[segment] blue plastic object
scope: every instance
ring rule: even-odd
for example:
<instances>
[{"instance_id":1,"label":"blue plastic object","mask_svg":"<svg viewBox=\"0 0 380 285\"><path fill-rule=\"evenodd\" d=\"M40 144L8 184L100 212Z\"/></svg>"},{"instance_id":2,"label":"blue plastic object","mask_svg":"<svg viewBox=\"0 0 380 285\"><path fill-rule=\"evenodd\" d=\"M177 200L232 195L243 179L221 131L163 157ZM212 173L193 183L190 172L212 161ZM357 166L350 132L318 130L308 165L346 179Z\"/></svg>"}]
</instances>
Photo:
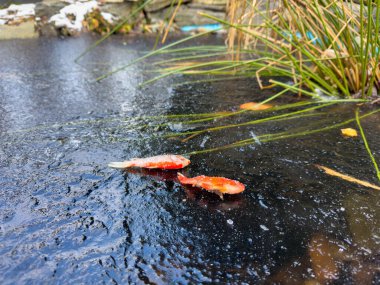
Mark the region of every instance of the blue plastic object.
<instances>
[{"instance_id":1,"label":"blue plastic object","mask_svg":"<svg viewBox=\"0 0 380 285\"><path fill-rule=\"evenodd\" d=\"M209 24L199 25L194 25L184 26L179 29L184 32L189 32L199 30L199 29L213 31L213 30L217 30L222 28L222 25L217 23L213 24Z\"/></svg>"},{"instance_id":2,"label":"blue plastic object","mask_svg":"<svg viewBox=\"0 0 380 285\"><path fill-rule=\"evenodd\" d=\"M306 34L307 39L312 40L312 44L320 44L321 46L322 42L321 39L317 38L309 31L307 31ZM292 40L293 37L291 33L289 32L284 32L283 34L289 38L289 40ZM301 39L302 37L301 33L300 32L296 32L296 35L297 39Z\"/></svg>"}]
</instances>

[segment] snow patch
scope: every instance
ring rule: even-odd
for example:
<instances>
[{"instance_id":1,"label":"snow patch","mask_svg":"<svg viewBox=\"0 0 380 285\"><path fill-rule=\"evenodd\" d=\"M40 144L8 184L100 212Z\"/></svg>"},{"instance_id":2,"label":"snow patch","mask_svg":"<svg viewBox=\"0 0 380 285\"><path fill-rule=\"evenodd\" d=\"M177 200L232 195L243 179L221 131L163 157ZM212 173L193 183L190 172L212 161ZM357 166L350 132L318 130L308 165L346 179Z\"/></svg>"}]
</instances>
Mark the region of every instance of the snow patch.
<instances>
[{"instance_id":1,"label":"snow patch","mask_svg":"<svg viewBox=\"0 0 380 285\"><path fill-rule=\"evenodd\" d=\"M35 4L25 4L17 5L13 4L8 7L8 8L0 10L0 25L3 25L13 21L18 21L32 17L34 17L35 13Z\"/></svg>"},{"instance_id":2,"label":"snow patch","mask_svg":"<svg viewBox=\"0 0 380 285\"><path fill-rule=\"evenodd\" d=\"M101 16L109 23L112 24L117 20L117 17L116 17L110 13L105 12L101 12Z\"/></svg>"},{"instance_id":3,"label":"snow patch","mask_svg":"<svg viewBox=\"0 0 380 285\"><path fill-rule=\"evenodd\" d=\"M49 22L54 24L56 28L61 28L66 27L69 31L79 32L82 30L83 26L82 22L84 21L86 15L98 7L97 1L90 1L88 2L75 2L61 9L59 14L54 15L50 18Z\"/></svg>"}]
</instances>

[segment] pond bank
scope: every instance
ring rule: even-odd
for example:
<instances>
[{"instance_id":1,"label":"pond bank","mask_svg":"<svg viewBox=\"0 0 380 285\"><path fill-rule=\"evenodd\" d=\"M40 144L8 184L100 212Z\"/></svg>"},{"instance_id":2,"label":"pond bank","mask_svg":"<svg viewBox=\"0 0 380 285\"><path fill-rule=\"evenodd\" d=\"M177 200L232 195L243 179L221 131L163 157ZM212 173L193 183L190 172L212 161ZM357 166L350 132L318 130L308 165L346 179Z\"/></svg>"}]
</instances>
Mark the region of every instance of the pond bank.
<instances>
[{"instance_id":1,"label":"pond bank","mask_svg":"<svg viewBox=\"0 0 380 285\"><path fill-rule=\"evenodd\" d=\"M19 10L23 2L17 2L21 5L12 5L8 7L3 7L0 11L0 39L23 38L33 38L39 36L76 36L85 31L93 31L101 34L106 33L122 20L128 18L126 24L122 33L136 32L140 33L144 32L153 33L157 32L164 20L171 16L173 10L170 6L171 1L159 0L153 1L136 14L132 13L141 6L142 1L105 0L89 1L41 0L43 1L33 1L33 11L33 15L27 15L20 13L21 17L16 17ZM193 0L184 2L178 12L173 27L177 27L195 25L214 24L212 20L199 16L198 13L203 12L219 18L224 18L227 0Z\"/></svg>"}]
</instances>

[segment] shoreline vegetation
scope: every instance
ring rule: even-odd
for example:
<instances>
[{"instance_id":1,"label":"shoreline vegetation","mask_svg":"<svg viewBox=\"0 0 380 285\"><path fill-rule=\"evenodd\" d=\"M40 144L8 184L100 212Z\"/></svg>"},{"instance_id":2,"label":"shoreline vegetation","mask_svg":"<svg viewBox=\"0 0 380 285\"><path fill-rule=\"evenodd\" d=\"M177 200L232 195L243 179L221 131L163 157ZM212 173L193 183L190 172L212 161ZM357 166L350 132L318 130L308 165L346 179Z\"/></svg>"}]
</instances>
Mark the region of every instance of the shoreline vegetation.
<instances>
[{"instance_id":1,"label":"shoreline vegetation","mask_svg":"<svg viewBox=\"0 0 380 285\"><path fill-rule=\"evenodd\" d=\"M251 2L230 0L227 7L227 19L218 18L206 13L200 13L203 17L220 24L220 28L198 32L176 42L165 45L166 38L183 1L172 1L172 13L167 22L158 32L156 43L153 51L136 60L98 77L99 81L138 62L162 53L171 54L173 58L165 63L160 64L159 74L143 83L148 84L165 77L178 74L233 78L238 77L256 78L261 89L271 88L277 86L287 89L299 95L304 95L319 99L325 97L355 99L366 99L374 103L379 102L380 78L379 58L380 54L378 34L380 27L380 10L373 5L356 4L352 1L301 1L295 0L255 1ZM226 47L222 47L217 51L194 47L191 55L177 47L185 43L191 47L191 40L223 30L227 33ZM96 42L77 57L76 61L124 25L123 21L106 34L103 38ZM142 11L152 0L142 2L136 11ZM288 78L287 82L281 82L272 78ZM264 85L264 78L271 78L268 85ZM159 41L163 46L157 49Z\"/></svg>"},{"instance_id":2,"label":"shoreline vegetation","mask_svg":"<svg viewBox=\"0 0 380 285\"><path fill-rule=\"evenodd\" d=\"M205 77L245 77L257 81L261 89L279 87L284 89L258 104L263 105L285 94L291 93L325 103L317 108L334 104L337 99L342 103L356 103L355 112L352 119L339 123L333 123L327 126L302 131L291 130L278 134L271 134L260 137L261 142L304 136L334 129L353 122L357 122L363 142L380 181L378 165L368 144L360 122L359 111L363 103L379 103L380 69L379 65L380 49L378 34L380 27L380 10L372 2L367 5L361 0L359 5L351 1L304 1L292 0L258 1L249 2L236 0L230 0L227 9L227 21L204 13L202 15L221 24L228 33L226 41L227 47L221 54L194 47L192 54L173 52L173 59L165 64L157 76L143 83L148 84L167 76L186 75ZM178 45L208 33L204 32L167 45L98 78L101 80L135 63L163 52L168 53ZM173 134L173 136L188 135L183 141L218 130L228 128L237 128L241 125L224 125L184 134ZM188 154L195 154L243 146L256 143L257 137L207 150L194 151ZM277 115L259 120L275 123ZM302 115L312 114L314 107L300 111ZM380 109L376 108L361 118L376 114ZM231 113L209 118L213 120L230 116ZM206 118L200 118L195 122L202 122ZM265 86L263 77L270 84ZM255 124L247 121L244 125ZM291 116L292 112L284 115Z\"/></svg>"},{"instance_id":3,"label":"shoreline vegetation","mask_svg":"<svg viewBox=\"0 0 380 285\"><path fill-rule=\"evenodd\" d=\"M215 30L199 31L175 42L165 44L166 38L184 1L173 0L165 17L166 21L157 31L157 40L153 50L139 58L97 77L98 82L136 63L164 54L172 57L165 62L158 62L157 75L141 84L146 85L166 77L179 75L197 77L197 81L207 82L211 80L234 80L234 78L247 78L258 82L260 89L280 88L280 91L261 102L257 102L258 105L266 104L281 96L293 94L306 98L316 106L289 113L262 118L259 122L273 122L290 117L313 115L314 110L333 104L354 103L356 109L351 120L314 129L298 130L289 130L283 133L265 135L260 138L262 142L290 138L327 131L357 121L363 141L380 181L378 166L366 140L359 114L362 105L380 103L380 47L378 35L380 31L380 11L374 2L358 1L328 1L324 0L302 1L297 0L251 1L228 0L227 17L222 18L203 12L199 14L212 22L220 24L221 28ZM139 1L132 14L107 31L104 36L80 54L74 61L77 62L90 51L96 53L96 47L111 35L126 25L131 18L143 11L153 0ZM192 46L192 40L221 30L226 32L226 46ZM185 134L166 134L167 138L186 135L185 142L196 136L227 128L237 128L241 125L226 125L222 126L208 127ZM210 114L206 117L193 114L189 123L213 122L231 116L240 116L243 111L221 114ZM210 151L242 146L254 143L257 138L249 139L218 147ZM368 112L363 118L377 113L380 109L376 107L372 112ZM258 122L245 122L244 125L253 125ZM191 152L197 155L205 150ZM189 124L185 119L179 123Z\"/></svg>"}]
</instances>

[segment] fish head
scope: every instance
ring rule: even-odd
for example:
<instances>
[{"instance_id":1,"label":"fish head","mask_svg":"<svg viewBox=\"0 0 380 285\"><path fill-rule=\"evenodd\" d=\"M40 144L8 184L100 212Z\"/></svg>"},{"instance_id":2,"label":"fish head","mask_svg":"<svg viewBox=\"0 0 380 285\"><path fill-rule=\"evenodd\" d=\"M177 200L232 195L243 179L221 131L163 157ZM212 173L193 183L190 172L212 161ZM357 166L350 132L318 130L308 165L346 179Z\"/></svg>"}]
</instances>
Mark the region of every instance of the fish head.
<instances>
[{"instance_id":1,"label":"fish head","mask_svg":"<svg viewBox=\"0 0 380 285\"><path fill-rule=\"evenodd\" d=\"M230 183L226 183L224 186L223 192L226 194L237 194L243 192L245 189L245 185L237 181L231 181Z\"/></svg>"},{"instance_id":2,"label":"fish head","mask_svg":"<svg viewBox=\"0 0 380 285\"><path fill-rule=\"evenodd\" d=\"M180 163L183 167L185 167L190 164L190 160L185 157L180 155L176 155L175 158L176 161Z\"/></svg>"}]
</instances>

